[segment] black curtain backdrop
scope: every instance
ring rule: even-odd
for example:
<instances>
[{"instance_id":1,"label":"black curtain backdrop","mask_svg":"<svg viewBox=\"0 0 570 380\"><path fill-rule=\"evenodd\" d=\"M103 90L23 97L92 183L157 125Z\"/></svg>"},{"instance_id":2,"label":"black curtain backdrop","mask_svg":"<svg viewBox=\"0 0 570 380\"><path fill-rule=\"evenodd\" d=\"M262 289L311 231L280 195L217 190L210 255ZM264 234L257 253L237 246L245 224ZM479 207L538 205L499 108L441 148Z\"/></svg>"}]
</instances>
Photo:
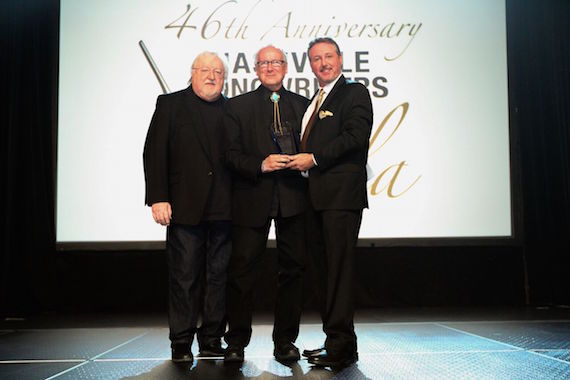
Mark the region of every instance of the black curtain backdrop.
<instances>
[{"instance_id":1,"label":"black curtain backdrop","mask_svg":"<svg viewBox=\"0 0 570 380\"><path fill-rule=\"evenodd\" d=\"M507 0L507 19L513 199L517 238L514 242L480 245L413 246L362 248L358 251L358 303L361 307L438 306L570 305L570 156L569 152L570 72L570 2L566 0ZM55 0L4 0L0 7L1 75L4 94L0 114L2 130L1 141L2 183L0 197L2 201L1 244L0 316L22 316L44 311L105 311L164 310L166 302L166 270L162 251L91 252L87 251L56 252L54 216L57 109L59 3ZM271 308L273 294L272 286L259 290L259 308ZM259 281L270 283L274 279L274 273L269 269ZM271 268L274 252L267 254L267 267ZM312 307L312 298L308 292L306 306Z\"/></svg>"},{"instance_id":2,"label":"black curtain backdrop","mask_svg":"<svg viewBox=\"0 0 570 380\"><path fill-rule=\"evenodd\" d=\"M57 102L59 1L13 1L1 1L0 17L1 61L0 73L3 96L0 115L2 130L1 144L2 186L0 197L2 201L1 244L2 249L0 297L1 315L29 313L51 307L52 288L56 284L54 259L55 255L54 206L54 132L57 126Z\"/></svg>"},{"instance_id":3,"label":"black curtain backdrop","mask_svg":"<svg viewBox=\"0 0 570 380\"><path fill-rule=\"evenodd\" d=\"M570 296L570 123L570 0L525 1L509 0L507 4L507 16L510 116L512 142L516 155L514 165L520 171L521 205L523 217L523 253L527 260L531 303L570 304Z\"/></svg>"}]
</instances>

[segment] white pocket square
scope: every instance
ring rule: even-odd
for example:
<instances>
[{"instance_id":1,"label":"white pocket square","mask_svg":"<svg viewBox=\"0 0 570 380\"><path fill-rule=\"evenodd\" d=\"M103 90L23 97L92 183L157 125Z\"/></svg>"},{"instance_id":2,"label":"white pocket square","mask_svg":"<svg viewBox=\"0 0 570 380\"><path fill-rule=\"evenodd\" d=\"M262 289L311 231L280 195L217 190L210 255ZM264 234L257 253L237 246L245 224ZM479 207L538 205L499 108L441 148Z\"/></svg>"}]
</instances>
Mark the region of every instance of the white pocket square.
<instances>
[{"instance_id":1,"label":"white pocket square","mask_svg":"<svg viewBox=\"0 0 570 380\"><path fill-rule=\"evenodd\" d=\"M320 110L318 115L319 117L319 119L323 119L329 116L333 116L333 113L327 110Z\"/></svg>"}]
</instances>

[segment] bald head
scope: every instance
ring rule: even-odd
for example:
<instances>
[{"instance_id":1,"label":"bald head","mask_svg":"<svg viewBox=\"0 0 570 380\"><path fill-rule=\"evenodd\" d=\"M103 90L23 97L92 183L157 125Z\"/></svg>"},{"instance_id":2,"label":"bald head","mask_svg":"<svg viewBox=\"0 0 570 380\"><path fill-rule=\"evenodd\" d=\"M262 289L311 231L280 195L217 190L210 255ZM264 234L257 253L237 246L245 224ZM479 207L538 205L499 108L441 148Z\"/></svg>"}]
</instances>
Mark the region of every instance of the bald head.
<instances>
[{"instance_id":1,"label":"bald head","mask_svg":"<svg viewBox=\"0 0 570 380\"><path fill-rule=\"evenodd\" d=\"M284 77L287 72L287 64L284 52L280 49L272 45L267 46L262 48L257 52L256 57L255 69L258 77L263 86L273 91L277 91L281 88Z\"/></svg>"}]
</instances>

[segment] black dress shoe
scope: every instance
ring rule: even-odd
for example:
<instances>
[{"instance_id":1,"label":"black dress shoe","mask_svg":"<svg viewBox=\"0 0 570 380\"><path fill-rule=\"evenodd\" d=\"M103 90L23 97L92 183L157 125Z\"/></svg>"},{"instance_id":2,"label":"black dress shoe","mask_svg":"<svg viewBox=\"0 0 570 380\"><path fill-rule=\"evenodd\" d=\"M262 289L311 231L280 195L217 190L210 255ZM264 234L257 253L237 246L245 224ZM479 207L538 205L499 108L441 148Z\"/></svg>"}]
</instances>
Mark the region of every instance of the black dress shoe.
<instances>
[{"instance_id":1,"label":"black dress shoe","mask_svg":"<svg viewBox=\"0 0 570 380\"><path fill-rule=\"evenodd\" d=\"M358 354L356 353L351 354L347 355L335 354L330 354L324 350L321 354L309 357L308 362L313 365L321 367L342 368L350 366L358 360Z\"/></svg>"},{"instance_id":2,"label":"black dress shoe","mask_svg":"<svg viewBox=\"0 0 570 380\"><path fill-rule=\"evenodd\" d=\"M182 343L180 344L175 344L171 345L171 360L174 362L193 362L193 356L188 343Z\"/></svg>"},{"instance_id":3,"label":"black dress shoe","mask_svg":"<svg viewBox=\"0 0 570 380\"><path fill-rule=\"evenodd\" d=\"M292 343L286 343L284 344L280 344L276 345L274 351L274 355L277 361L285 363L297 361L300 359L299 349Z\"/></svg>"},{"instance_id":4,"label":"black dress shoe","mask_svg":"<svg viewBox=\"0 0 570 380\"><path fill-rule=\"evenodd\" d=\"M240 363L244 361L244 351L243 347L233 346L228 346L225 351L224 358L224 362L227 363Z\"/></svg>"},{"instance_id":5,"label":"black dress shoe","mask_svg":"<svg viewBox=\"0 0 570 380\"><path fill-rule=\"evenodd\" d=\"M224 357L225 351L222 347L220 339L214 339L200 345L200 350L199 357Z\"/></svg>"},{"instance_id":6,"label":"black dress shoe","mask_svg":"<svg viewBox=\"0 0 570 380\"><path fill-rule=\"evenodd\" d=\"M305 349L302 354L303 356L309 358L309 357L318 355L325 351L324 345L320 347L312 350Z\"/></svg>"}]
</instances>

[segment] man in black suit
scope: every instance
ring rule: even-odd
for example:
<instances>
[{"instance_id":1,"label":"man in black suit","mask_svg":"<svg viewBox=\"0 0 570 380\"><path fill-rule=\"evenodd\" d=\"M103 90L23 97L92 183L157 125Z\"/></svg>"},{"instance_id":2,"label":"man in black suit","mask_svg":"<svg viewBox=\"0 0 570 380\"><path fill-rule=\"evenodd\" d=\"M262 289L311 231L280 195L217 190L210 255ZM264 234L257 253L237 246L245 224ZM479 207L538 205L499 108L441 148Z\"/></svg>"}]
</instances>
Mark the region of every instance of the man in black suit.
<instances>
[{"instance_id":1,"label":"man in black suit","mask_svg":"<svg viewBox=\"0 0 570 380\"><path fill-rule=\"evenodd\" d=\"M304 271L305 249L304 213L306 208L306 180L298 172L285 169L291 154L296 153L299 142L301 118L308 100L283 88L282 83L287 70L286 57L281 50L273 46L268 46L261 49L256 55L255 69L261 84L257 89L229 100L226 127L230 142L226 157L228 165L234 172L232 194L233 250L228 269L228 331L224 337L228 344L224 362L244 362L244 349L249 343L252 331L252 296L259 264L266 251L266 246L271 220L275 220L279 271L273 336L275 359L284 362L296 361L301 357L294 343L298 335L302 303L302 276Z\"/></svg>"},{"instance_id":2,"label":"man in black suit","mask_svg":"<svg viewBox=\"0 0 570 380\"><path fill-rule=\"evenodd\" d=\"M371 99L368 90L362 84L348 82L341 73L342 55L336 42L329 38L319 38L309 43L308 54L312 70L318 80L320 89L305 112L303 119L301 148L303 152L291 158L287 167L303 171L308 175L309 199L307 230L311 253L314 259L319 289L321 315L326 339L324 347L314 350L304 350L303 355L308 357L308 362L319 366L342 367L354 363L358 357L353 321L354 308L353 285L355 251L363 208L367 208L366 165L373 118Z\"/></svg>"},{"instance_id":3,"label":"man in black suit","mask_svg":"<svg viewBox=\"0 0 570 380\"><path fill-rule=\"evenodd\" d=\"M203 52L197 56L192 65L191 85L187 89L158 97L156 108L148 132L143 153L146 185L146 204L152 207L152 215L156 222L167 227L166 250L169 278L169 327L173 362L193 361L191 346L196 333L201 356L224 356L221 340L225 330L225 307L226 271L231 251L231 211L230 200L231 176L223 164L223 117L226 100L221 93L227 71L222 61L215 53ZM197 328L199 314L203 316L201 326Z\"/></svg>"}]
</instances>

